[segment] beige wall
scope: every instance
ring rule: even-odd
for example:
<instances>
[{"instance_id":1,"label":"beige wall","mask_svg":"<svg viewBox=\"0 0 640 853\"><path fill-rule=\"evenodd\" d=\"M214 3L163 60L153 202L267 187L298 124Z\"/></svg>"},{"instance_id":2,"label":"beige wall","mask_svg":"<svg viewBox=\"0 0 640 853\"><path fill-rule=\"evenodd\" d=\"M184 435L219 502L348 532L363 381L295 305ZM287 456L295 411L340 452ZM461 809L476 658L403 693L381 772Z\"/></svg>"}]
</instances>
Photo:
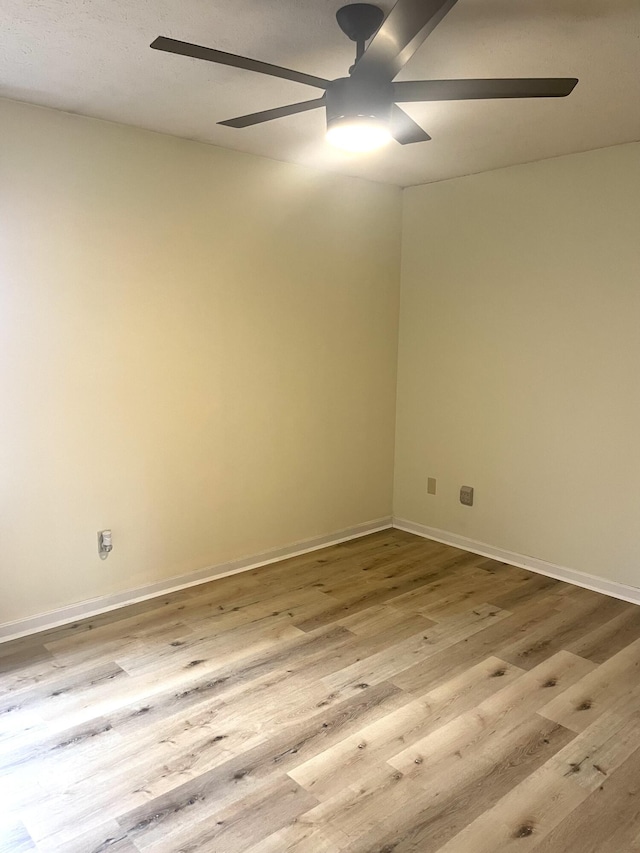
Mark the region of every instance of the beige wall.
<instances>
[{"instance_id":1,"label":"beige wall","mask_svg":"<svg viewBox=\"0 0 640 853\"><path fill-rule=\"evenodd\" d=\"M391 514L401 191L111 124L0 100L0 391L3 403L0 424L0 623L338 530ZM115 551L104 563L97 557L96 530L112 527Z\"/></svg>"},{"instance_id":2,"label":"beige wall","mask_svg":"<svg viewBox=\"0 0 640 853\"><path fill-rule=\"evenodd\" d=\"M413 188L405 192L394 515L497 546L640 587L640 145L634 144ZM467 509L458 503L457 492L462 483L476 488L476 506ZM437 476L438 495L426 495L426 476Z\"/></svg>"},{"instance_id":3,"label":"beige wall","mask_svg":"<svg viewBox=\"0 0 640 853\"><path fill-rule=\"evenodd\" d=\"M0 623L161 580L382 517L391 513L400 231L400 191L120 126L0 100L0 582ZM395 495L395 516L640 587L640 145L628 145L406 190L404 208ZM113 528L115 552L103 563L96 554L96 530ZM476 486L476 506L460 507L456 493L462 483ZM426 495L426 476L438 477L438 495Z\"/></svg>"}]
</instances>

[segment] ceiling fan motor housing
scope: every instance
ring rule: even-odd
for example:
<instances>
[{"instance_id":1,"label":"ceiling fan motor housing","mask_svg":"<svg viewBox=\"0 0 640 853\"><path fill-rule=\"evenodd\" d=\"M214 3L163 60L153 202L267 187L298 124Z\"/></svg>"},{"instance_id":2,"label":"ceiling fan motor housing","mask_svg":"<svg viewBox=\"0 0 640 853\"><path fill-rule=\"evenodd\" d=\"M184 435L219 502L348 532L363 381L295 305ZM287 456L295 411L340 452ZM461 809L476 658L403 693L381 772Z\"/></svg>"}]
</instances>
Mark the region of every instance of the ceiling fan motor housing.
<instances>
[{"instance_id":1,"label":"ceiling fan motor housing","mask_svg":"<svg viewBox=\"0 0 640 853\"><path fill-rule=\"evenodd\" d=\"M354 79L349 77L333 80L326 91L326 112L328 128L356 118L371 118L386 124L390 123L393 98L392 86L377 79Z\"/></svg>"}]
</instances>

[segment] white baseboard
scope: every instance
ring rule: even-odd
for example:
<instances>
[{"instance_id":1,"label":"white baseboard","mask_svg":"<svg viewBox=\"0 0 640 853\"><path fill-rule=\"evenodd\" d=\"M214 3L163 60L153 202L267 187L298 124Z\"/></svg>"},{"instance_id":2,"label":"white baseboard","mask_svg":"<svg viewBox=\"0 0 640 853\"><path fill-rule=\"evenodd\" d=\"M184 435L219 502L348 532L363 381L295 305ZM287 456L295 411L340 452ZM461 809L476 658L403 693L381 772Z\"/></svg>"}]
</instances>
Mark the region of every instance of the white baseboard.
<instances>
[{"instance_id":1,"label":"white baseboard","mask_svg":"<svg viewBox=\"0 0 640 853\"><path fill-rule=\"evenodd\" d=\"M246 571L384 530L392 527L392 519L388 517L361 524L326 535L316 537L248 557L205 568L183 576L171 578L134 589L73 604L56 610L0 625L0 643L15 639L67 624L96 615L223 577Z\"/></svg>"},{"instance_id":2,"label":"white baseboard","mask_svg":"<svg viewBox=\"0 0 640 853\"><path fill-rule=\"evenodd\" d=\"M640 589L569 568L564 567L533 557L516 553L480 542L446 531L398 518L393 518L394 528L449 545L547 576L581 587L635 604L640 604Z\"/></svg>"}]
</instances>

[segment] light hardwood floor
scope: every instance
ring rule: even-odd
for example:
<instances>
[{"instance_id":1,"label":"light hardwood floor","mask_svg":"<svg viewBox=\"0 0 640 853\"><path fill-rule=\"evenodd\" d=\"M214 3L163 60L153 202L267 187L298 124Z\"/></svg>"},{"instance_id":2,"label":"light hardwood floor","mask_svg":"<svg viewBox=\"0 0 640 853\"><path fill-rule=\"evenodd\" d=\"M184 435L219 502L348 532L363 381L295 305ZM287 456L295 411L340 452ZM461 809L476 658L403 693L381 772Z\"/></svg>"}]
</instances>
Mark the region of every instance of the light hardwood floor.
<instances>
[{"instance_id":1,"label":"light hardwood floor","mask_svg":"<svg viewBox=\"0 0 640 853\"><path fill-rule=\"evenodd\" d=\"M0 851L58 853L437 853L630 853L640 850L640 608L398 531L387 531L0 646Z\"/></svg>"}]
</instances>

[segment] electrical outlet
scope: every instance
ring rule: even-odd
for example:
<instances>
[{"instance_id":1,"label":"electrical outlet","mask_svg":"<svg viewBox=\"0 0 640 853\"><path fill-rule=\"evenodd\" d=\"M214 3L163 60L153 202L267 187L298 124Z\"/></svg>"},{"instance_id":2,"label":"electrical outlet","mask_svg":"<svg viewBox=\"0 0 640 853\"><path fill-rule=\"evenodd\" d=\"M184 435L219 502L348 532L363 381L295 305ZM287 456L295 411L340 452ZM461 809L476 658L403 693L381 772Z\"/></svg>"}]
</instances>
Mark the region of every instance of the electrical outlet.
<instances>
[{"instance_id":1,"label":"electrical outlet","mask_svg":"<svg viewBox=\"0 0 640 853\"><path fill-rule=\"evenodd\" d=\"M436 479L432 477L427 477L427 493L430 495L436 495Z\"/></svg>"},{"instance_id":2,"label":"electrical outlet","mask_svg":"<svg viewBox=\"0 0 640 853\"><path fill-rule=\"evenodd\" d=\"M473 487L467 486L462 486L460 489L460 504L467 506L473 506L474 496L474 491Z\"/></svg>"},{"instance_id":3,"label":"electrical outlet","mask_svg":"<svg viewBox=\"0 0 640 853\"><path fill-rule=\"evenodd\" d=\"M112 540L112 533L110 529L105 529L107 530L98 531L97 538L98 536L98 552L101 560L105 560L113 549Z\"/></svg>"}]
</instances>

